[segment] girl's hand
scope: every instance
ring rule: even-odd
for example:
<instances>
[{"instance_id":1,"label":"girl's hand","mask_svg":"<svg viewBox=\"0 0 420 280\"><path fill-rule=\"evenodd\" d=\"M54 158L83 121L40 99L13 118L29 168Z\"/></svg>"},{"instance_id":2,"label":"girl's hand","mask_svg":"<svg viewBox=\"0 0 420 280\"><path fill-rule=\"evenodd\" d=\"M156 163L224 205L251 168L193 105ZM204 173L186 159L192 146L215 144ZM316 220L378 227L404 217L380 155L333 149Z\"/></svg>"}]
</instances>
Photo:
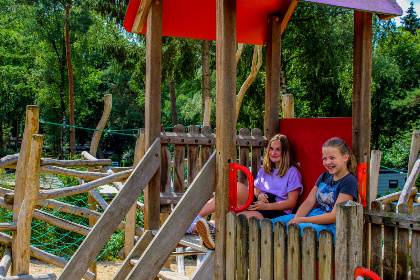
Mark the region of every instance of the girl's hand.
<instances>
[{"instance_id":1,"label":"girl's hand","mask_svg":"<svg viewBox=\"0 0 420 280\"><path fill-rule=\"evenodd\" d=\"M306 217L295 217L287 223L287 225L295 223L297 224L300 223L304 223L304 218Z\"/></svg>"},{"instance_id":2,"label":"girl's hand","mask_svg":"<svg viewBox=\"0 0 420 280\"><path fill-rule=\"evenodd\" d=\"M249 210L270 210L268 209L269 207L269 203L265 203L261 201L256 201L258 202L254 202L248 209Z\"/></svg>"},{"instance_id":3,"label":"girl's hand","mask_svg":"<svg viewBox=\"0 0 420 280\"><path fill-rule=\"evenodd\" d=\"M259 193L258 198L257 196L258 201L264 202L265 203L269 203L268 200L268 195L261 193Z\"/></svg>"}]
</instances>

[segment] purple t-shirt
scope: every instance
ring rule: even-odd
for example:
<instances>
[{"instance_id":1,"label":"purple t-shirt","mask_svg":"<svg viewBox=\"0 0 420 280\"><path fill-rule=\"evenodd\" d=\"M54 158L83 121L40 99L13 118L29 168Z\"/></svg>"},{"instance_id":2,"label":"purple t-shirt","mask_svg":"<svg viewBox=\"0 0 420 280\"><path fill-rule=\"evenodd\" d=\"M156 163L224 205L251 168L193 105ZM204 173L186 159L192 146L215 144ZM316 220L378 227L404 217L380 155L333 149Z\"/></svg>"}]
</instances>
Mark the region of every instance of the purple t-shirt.
<instances>
[{"instance_id":1,"label":"purple t-shirt","mask_svg":"<svg viewBox=\"0 0 420 280\"><path fill-rule=\"evenodd\" d=\"M265 174L263 166L259 171L257 177L254 182L254 187L260 189L262 193L268 193L276 195L276 201L282 201L288 198L287 194L291 191L300 188L299 196L301 194L303 189L302 182L302 178L300 173L296 167L291 166L284 177L282 178L276 175L278 173L278 169L274 169L271 174ZM287 213L291 215L292 209L288 209L283 211Z\"/></svg>"}]
</instances>

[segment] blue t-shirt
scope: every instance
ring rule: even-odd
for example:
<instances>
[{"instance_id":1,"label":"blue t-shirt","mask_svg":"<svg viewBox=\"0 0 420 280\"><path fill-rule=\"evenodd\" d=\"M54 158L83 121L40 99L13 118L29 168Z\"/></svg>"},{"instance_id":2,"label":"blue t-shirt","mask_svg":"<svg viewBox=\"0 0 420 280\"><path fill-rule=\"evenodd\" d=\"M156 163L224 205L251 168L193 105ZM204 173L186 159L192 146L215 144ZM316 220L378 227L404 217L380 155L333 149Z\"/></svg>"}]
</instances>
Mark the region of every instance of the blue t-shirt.
<instances>
[{"instance_id":1,"label":"blue t-shirt","mask_svg":"<svg viewBox=\"0 0 420 280\"><path fill-rule=\"evenodd\" d=\"M331 212L334 207L339 194L342 193L347 194L353 196L353 200L357 202L358 198L358 181L356 177L351 173L336 181L333 180L334 175L327 172L323 172L315 184L318 188L316 195L316 198L318 203L316 208L318 208L326 212Z\"/></svg>"},{"instance_id":2,"label":"blue t-shirt","mask_svg":"<svg viewBox=\"0 0 420 280\"><path fill-rule=\"evenodd\" d=\"M287 194L292 191L296 189L300 188L299 194L301 194L303 189L302 182L302 178L300 173L296 167L291 166L287 172L282 178L277 175L279 169L273 169L271 174L266 174L263 167L259 170L257 177L254 182L254 187L260 189L262 193L268 193L276 195L276 202L285 200L288 198ZM283 211L290 215L293 209L288 209Z\"/></svg>"}]
</instances>

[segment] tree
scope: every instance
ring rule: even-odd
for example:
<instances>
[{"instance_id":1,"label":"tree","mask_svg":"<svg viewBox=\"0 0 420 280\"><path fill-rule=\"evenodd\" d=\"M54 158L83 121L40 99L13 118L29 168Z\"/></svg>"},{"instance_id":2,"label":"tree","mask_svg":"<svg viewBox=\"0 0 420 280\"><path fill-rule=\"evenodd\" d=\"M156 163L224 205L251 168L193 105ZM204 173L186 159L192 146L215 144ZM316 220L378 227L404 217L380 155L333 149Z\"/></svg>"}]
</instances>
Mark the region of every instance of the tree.
<instances>
[{"instance_id":1,"label":"tree","mask_svg":"<svg viewBox=\"0 0 420 280\"><path fill-rule=\"evenodd\" d=\"M417 31L420 27L420 20L418 17L417 19L417 14L415 11L413 1L412 3L411 1L410 6L406 12L406 14L405 16L401 18L401 23L403 26L404 30L408 31L412 34L414 35L417 34Z\"/></svg>"}]
</instances>

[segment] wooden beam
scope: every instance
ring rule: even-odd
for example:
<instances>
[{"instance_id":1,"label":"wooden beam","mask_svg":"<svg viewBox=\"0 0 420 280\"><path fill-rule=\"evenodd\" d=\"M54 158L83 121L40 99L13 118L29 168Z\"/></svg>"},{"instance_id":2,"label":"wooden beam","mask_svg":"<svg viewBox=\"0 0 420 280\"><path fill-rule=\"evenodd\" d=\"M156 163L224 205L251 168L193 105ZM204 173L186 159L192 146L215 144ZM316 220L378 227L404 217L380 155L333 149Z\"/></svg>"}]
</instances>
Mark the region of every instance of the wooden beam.
<instances>
[{"instance_id":1,"label":"wooden beam","mask_svg":"<svg viewBox=\"0 0 420 280\"><path fill-rule=\"evenodd\" d=\"M126 214L134 203L160 165L160 141L156 140L150 148L140 163L135 169L125 184L122 190L119 192L90 233L85 239L64 269L59 277L60 280L76 279L80 279L87 270L116 228L122 219Z\"/></svg>"},{"instance_id":2,"label":"wooden beam","mask_svg":"<svg viewBox=\"0 0 420 280\"><path fill-rule=\"evenodd\" d=\"M15 173L15 192L16 197L14 201L13 208L13 223L18 221L19 212L25 195L26 185L27 165L28 165L31 149L32 140L32 136L38 132L39 126L39 107L37 106L28 105L26 108L26 120L21 147ZM11 275L16 275L16 258L17 260L16 248L14 245L12 248L12 266ZM16 231L13 234L13 245L16 241Z\"/></svg>"},{"instance_id":3,"label":"wooden beam","mask_svg":"<svg viewBox=\"0 0 420 280\"><path fill-rule=\"evenodd\" d=\"M49 165L45 165L40 167L40 171L43 172L47 172L57 174L84 179L93 180L100 178L102 178L108 176L108 174L96 172L82 171L75 170ZM132 171L132 169L125 170L127 171L130 170ZM121 179L122 182L125 179Z\"/></svg>"},{"instance_id":4,"label":"wooden beam","mask_svg":"<svg viewBox=\"0 0 420 280\"><path fill-rule=\"evenodd\" d=\"M19 156L19 154L16 154L12 155L8 155L0 159L0 168L4 168L6 167L14 164L17 163Z\"/></svg>"},{"instance_id":5,"label":"wooden beam","mask_svg":"<svg viewBox=\"0 0 420 280\"><path fill-rule=\"evenodd\" d=\"M5 277L11 265L11 257L12 259L11 253L11 249L10 247L6 247L2 258L0 262L0 277Z\"/></svg>"},{"instance_id":6,"label":"wooden beam","mask_svg":"<svg viewBox=\"0 0 420 280\"><path fill-rule=\"evenodd\" d=\"M11 222L9 223L0 223L0 231L3 232L12 231L16 231L17 227L17 223L15 222Z\"/></svg>"},{"instance_id":7,"label":"wooden beam","mask_svg":"<svg viewBox=\"0 0 420 280\"><path fill-rule=\"evenodd\" d=\"M140 33L143 29L145 23L148 17L149 12L152 0L141 0L132 28L131 32L134 33Z\"/></svg>"},{"instance_id":8,"label":"wooden beam","mask_svg":"<svg viewBox=\"0 0 420 280\"><path fill-rule=\"evenodd\" d=\"M410 153L408 168L408 172L407 177L409 177L412 169L415 163L417 158L418 158L420 145L420 130L417 130L413 131L411 146Z\"/></svg>"},{"instance_id":9,"label":"wooden beam","mask_svg":"<svg viewBox=\"0 0 420 280\"><path fill-rule=\"evenodd\" d=\"M86 160L78 160L80 159L74 160L60 160L48 158L42 158L41 161L41 165L52 165L62 167L88 167L105 166L109 166L113 165L111 159L106 159Z\"/></svg>"},{"instance_id":10,"label":"wooden beam","mask_svg":"<svg viewBox=\"0 0 420 280\"><path fill-rule=\"evenodd\" d=\"M216 123L217 131L216 144L217 148L216 157L216 198L215 202L216 206L216 234L215 263L215 279L225 279L226 268L225 264L226 246L225 238L226 226L226 213L228 212L229 196L229 163L236 163L236 147L235 143L236 129L236 113L234 109L236 106L236 0L216 0L216 93L217 97L216 102Z\"/></svg>"},{"instance_id":11,"label":"wooden beam","mask_svg":"<svg viewBox=\"0 0 420 280\"><path fill-rule=\"evenodd\" d=\"M207 252L200 265L195 271L191 277L190 279L193 280L214 280L215 278L214 268L215 266L215 254L213 250L209 250L211 251Z\"/></svg>"},{"instance_id":12,"label":"wooden beam","mask_svg":"<svg viewBox=\"0 0 420 280\"><path fill-rule=\"evenodd\" d=\"M285 94L283 95L282 96L282 108L283 118L294 118L294 98L293 94Z\"/></svg>"},{"instance_id":13,"label":"wooden beam","mask_svg":"<svg viewBox=\"0 0 420 280\"><path fill-rule=\"evenodd\" d=\"M271 139L276 134L280 131L279 123L280 105L280 85L281 57L281 20L280 16L276 15L268 17L266 47L266 77L265 81L266 85L265 90L265 106L264 129L264 135L267 139Z\"/></svg>"},{"instance_id":14,"label":"wooden beam","mask_svg":"<svg viewBox=\"0 0 420 280\"><path fill-rule=\"evenodd\" d=\"M145 148L148 149L156 139L160 137L161 127L161 79L162 75L161 71L162 57L162 6L164 2L155 0L151 4L147 20L146 49L146 73L145 96ZM144 217L144 229L158 229L160 225L160 205L159 201L160 187L160 167L149 183L145 190L144 197L145 210Z\"/></svg>"}]
</instances>

